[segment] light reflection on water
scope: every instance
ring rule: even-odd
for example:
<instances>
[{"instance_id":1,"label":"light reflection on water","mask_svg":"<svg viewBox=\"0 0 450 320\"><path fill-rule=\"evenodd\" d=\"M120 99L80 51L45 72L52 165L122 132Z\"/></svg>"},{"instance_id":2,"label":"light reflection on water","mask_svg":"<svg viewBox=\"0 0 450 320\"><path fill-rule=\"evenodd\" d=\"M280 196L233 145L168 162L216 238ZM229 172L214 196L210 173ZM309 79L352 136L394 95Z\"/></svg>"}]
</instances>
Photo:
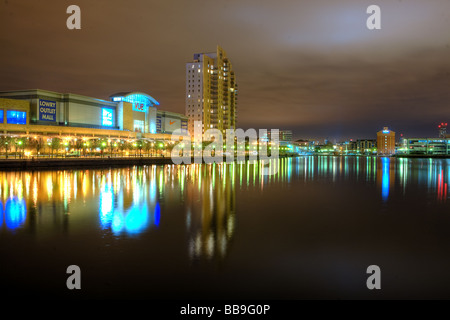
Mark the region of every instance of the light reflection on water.
<instances>
[{"instance_id":1,"label":"light reflection on water","mask_svg":"<svg viewBox=\"0 0 450 320\"><path fill-rule=\"evenodd\" d=\"M45 290L53 296L60 296L61 282L57 275L63 275L68 265L77 263L86 271L83 294L96 297L111 293L114 297L132 294L160 298L161 293L167 296L190 297L194 293L201 297L234 297L239 290L244 297L294 298L332 293L339 287L337 297L372 294L365 288L367 264L379 264L392 275L401 274L403 279L385 280L388 295L406 297L415 291L415 296L450 297L450 282L446 276L450 261L447 257L450 249L448 186L450 179L450 159L409 159L323 156L279 159L279 173L271 176L263 175L263 165L257 161L229 164L152 166L87 170L65 170L22 172L0 172L0 251L4 260L0 280L19 295L32 288L38 296ZM38 270L45 275L36 277L29 270ZM417 278L423 286L415 286Z\"/></svg>"},{"instance_id":2,"label":"light reflection on water","mask_svg":"<svg viewBox=\"0 0 450 320\"><path fill-rule=\"evenodd\" d=\"M262 164L258 162L246 162L229 164L148 166L101 170L68 170L25 172L1 172L0 197L0 224L2 232L31 228L69 228L73 223L77 232L82 232L84 225L94 223L91 217L96 216L95 223L99 230L109 230L116 236L135 236L159 227L165 218L165 208L177 205L184 215L186 228L189 238L187 247L191 258L225 255L236 225L236 188L242 193L250 188L262 192L269 186L288 185L294 181L308 182L325 180L334 184L352 181L369 185L376 184L381 200L386 203L392 196L392 191L395 187L405 194L410 186L418 186L433 197L438 202L446 202L448 198L448 183L450 179L449 160L423 159L403 159L368 157L305 157L279 159L279 173L270 176L262 174ZM30 214L34 215L37 219L30 219ZM63 216L56 219L55 215Z\"/></svg>"}]
</instances>

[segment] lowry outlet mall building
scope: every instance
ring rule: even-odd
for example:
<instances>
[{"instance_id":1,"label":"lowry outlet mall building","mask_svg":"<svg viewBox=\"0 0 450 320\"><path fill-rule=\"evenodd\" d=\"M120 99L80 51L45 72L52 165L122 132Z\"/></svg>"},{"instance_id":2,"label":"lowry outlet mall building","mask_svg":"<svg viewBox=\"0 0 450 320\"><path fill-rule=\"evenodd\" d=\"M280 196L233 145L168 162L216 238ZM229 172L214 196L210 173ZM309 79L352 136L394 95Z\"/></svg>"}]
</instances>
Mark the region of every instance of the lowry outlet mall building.
<instances>
[{"instance_id":1,"label":"lowry outlet mall building","mask_svg":"<svg viewBox=\"0 0 450 320\"><path fill-rule=\"evenodd\" d=\"M37 89L16 91L0 92L0 134L5 135L19 136L72 137L120 139L137 139L170 140L171 135L175 130L180 129L187 134L188 118L182 114L159 110L159 103L150 95L140 92L124 92L111 95L110 101L69 93L60 93Z\"/></svg>"}]
</instances>

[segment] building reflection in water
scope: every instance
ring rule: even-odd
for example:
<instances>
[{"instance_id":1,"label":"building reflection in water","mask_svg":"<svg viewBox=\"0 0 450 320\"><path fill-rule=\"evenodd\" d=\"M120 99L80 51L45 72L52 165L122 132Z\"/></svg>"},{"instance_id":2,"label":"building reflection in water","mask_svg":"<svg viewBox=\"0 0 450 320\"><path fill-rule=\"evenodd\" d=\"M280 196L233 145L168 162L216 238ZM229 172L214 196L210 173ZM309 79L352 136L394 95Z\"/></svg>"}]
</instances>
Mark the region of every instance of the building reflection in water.
<instances>
[{"instance_id":1,"label":"building reflection in water","mask_svg":"<svg viewBox=\"0 0 450 320\"><path fill-rule=\"evenodd\" d=\"M26 212L27 212L25 203L24 199L20 199L17 197L11 197L6 200L4 213L5 215L5 223L7 228L13 230L18 228L24 224L26 219ZM3 203L1 211L3 217Z\"/></svg>"},{"instance_id":2,"label":"building reflection in water","mask_svg":"<svg viewBox=\"0 0 450 320\"><path fill-rule=\"evenodd\" d=\"M235 184L237 165L233 163L231 164L213 164L209 165L199 164L189 166L187 174L188 176L187 183L191 185L187 189L186 198L191 200L187 203L186 225L188 232L188 251L190 259L197 259L204 257L210 259L214 257L221 258L225 257L233 235L235 227L236 202L235 195Z\"/></svg>"},{"instance_id":3,"label":"building reflection in water","mask_svg":"<svg viewBox=\"0 0 450 320\"><path fill-rule=\"evenodd\" d=\"M250 189L263 193L270 192L270 187L278 187L298 182L305 183L320 181L336 184L351 181L376 186L382 200L387 202L393 195L394 189L405 195L411 186L422 186L437 202L446 202L448 198L448 183L450 179L450 160L433 159L400 159L377 157L340 157L326 156L318 157L306 157L278 159L278 173L274 175L263 175L264 167L260 162L241 162L226 164L199 164L133 167L102 170L66 170L23 172L0 172L0 232L21 230L38 235L54 232L70 233L82 233L93 226L102 232L110 232L116 236L134 236L160 228L174 226L166 225L168 215L184 212L188 255L193 260L203 258L209 259L226 257L232 244L238 217L236 210L236 192L245 192Z\"/></svg>"},{"instance_id":4,"label":"building reflection in water","mask_svg":"<svg viewBox=\"0 0 450 320\"><path fill-rule=\"evenodd\" d=\"M155 167L152 168L146 167L144 168L135 168L131 171L122 172L117 170L113 172L109 172L100 178L99 213L100 224L103 229L110 229L116 236L124 232L130 235L135 234L139 234L148 229L150 225L159 226L160 216L160 206L156 198L155 179Z\"/></svg>"},{"instance_id":5,"label":"building reflection in water","mask_svg":"<svg viewBox=\"0 0 450 320\"><path fill-rule=\"evenodd\" d=\"M391 166L391 158L387 157L381 157L383 158L379 158L378 167L378 181L380 185L381 183L381 196L383 201L385 202L388 200L391 186L391 181L396 178L395 177L395 170L394 166ZM391 180L391 176L392 176L392 180Z\"/></svg>"}]
</instances>

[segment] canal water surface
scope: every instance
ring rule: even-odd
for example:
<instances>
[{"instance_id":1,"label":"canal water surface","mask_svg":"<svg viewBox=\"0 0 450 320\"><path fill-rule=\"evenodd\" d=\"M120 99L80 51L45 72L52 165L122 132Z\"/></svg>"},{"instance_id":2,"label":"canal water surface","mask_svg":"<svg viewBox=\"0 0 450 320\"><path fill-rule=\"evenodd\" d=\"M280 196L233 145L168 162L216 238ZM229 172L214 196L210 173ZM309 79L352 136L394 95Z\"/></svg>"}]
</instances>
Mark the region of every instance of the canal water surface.
<instances>
[{"instance_id":1,"label":"canal water surface","mask_svg":"<svg viewBox=\"0 0 450 320\"><path fill-rule=\"evenodd\" d=\"M280 159L278 174L265 176L260 162L202 165L174 165L84 170L65 170L22 172L0 172L0 288L11 297L62 298L240 299L373 298L450 298L450 203L449 199L450 159L403 159L372 157L310 157ZM81 268L81 290L68 290L66 286L67 268L72 264ZM366 285L369 265L378 265L381 270L381 290L369 290Z\"/></svg>"}]
</instances>

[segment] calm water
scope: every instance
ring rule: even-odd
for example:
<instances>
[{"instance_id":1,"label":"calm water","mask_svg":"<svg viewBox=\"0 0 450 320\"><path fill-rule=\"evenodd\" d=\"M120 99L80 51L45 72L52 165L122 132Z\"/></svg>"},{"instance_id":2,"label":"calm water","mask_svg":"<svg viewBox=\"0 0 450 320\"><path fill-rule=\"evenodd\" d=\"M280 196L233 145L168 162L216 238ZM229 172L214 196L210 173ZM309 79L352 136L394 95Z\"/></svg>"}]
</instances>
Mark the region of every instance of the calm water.
<instances>
[{"instance_id":1,"label":"calm water","mask_svg":"<svg viewBox=\"0 0 450 320\"><path fill-rule=\"evenodd\" d=\"M0 172L0 288L11 296L55 297L158 298L294 299L311 298L450 298L450 203L449 198L450 160L331 157L281 158L279 174L263 177L260 163L176 166L152 166L99 170L68 170L25 172ZM77 291L66 290L66 267L73 264L80 266L82 274L82 289ZM366 288L367 266L380 265L382 289L375 292Z\"/></svg>"}]
</instances>

